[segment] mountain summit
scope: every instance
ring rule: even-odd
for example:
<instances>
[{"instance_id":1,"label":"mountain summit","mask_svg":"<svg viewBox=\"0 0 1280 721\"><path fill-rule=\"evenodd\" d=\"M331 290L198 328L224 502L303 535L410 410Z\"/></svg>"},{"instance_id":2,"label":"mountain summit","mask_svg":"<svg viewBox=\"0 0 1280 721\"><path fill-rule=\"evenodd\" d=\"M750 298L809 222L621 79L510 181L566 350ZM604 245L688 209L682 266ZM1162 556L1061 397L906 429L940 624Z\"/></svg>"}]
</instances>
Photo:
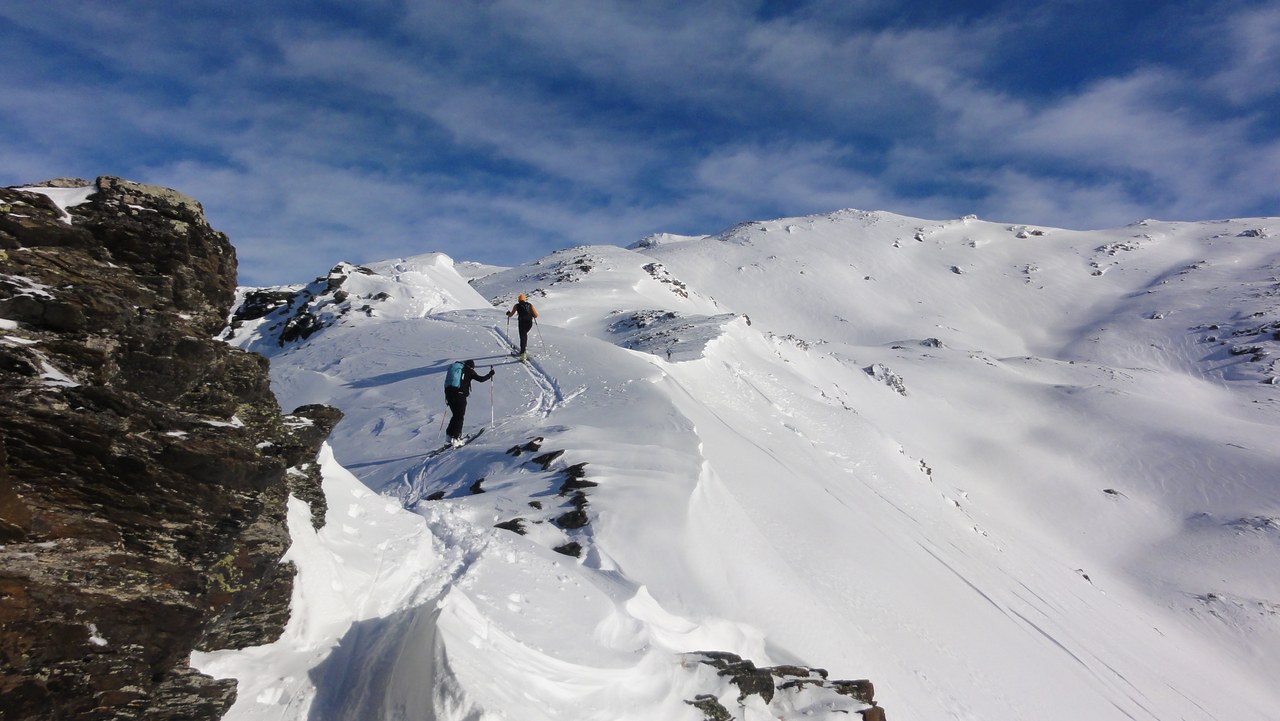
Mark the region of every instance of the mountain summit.
<instances>
[{"instance_id":1,"label":"mountain summit","mask_svg":"<svg viewBox=\"0 0 1280 721\"><path fill-rule=\"evenodd\" d=\"M1079 719L1266 719L1280 702L1280 458L1279 454L1280 251L1270 218L1189 224L1146 221L1115 230L1080 232L961 219L938 222L850 210L827 215L747 223L710 237L653 236L628 248L585 245L516 268L483 267L432 254L360 266L343 263L309 285L241 290L224 339L270 358L273 389L284 408L324 402L345 412L323 457L329 524L315 532L302 505L290 514L298 576L291 621L280 641L256 649L197 654L194 664L208 675L240 679L240 700L227 718L652 719L880 718L945 719L1072 721ZM466 357L497 376L472 388L465 430L485 432L466 447L442 451L444 369ZM523 293L539 311L527 364L510 357L515 333L504 314Z\"/></svg>"}]
</instances>

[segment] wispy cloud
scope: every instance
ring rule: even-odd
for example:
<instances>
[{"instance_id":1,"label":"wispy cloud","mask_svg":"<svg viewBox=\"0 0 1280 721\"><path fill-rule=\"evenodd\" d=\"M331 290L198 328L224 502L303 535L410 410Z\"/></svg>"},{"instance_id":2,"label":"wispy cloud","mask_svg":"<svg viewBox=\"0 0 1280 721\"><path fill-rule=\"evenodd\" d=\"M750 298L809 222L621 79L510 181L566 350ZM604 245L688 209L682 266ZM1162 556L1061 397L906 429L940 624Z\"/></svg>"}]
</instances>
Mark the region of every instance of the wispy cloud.
<instances>
[{"instance_id":1,"label":"wispy cloud","mask_svg":"<svg viewBox=\"0 0 1280 721\"><path fill-rule=\"evenodd\" d=\"M1276 96L1280 88L1280 6L1268 4L1228 15L1221 23L1207 31L1214 45L1224 48L1227 61L1210 80L1232 103L1246 104L1254 100L1272 99L1271 108L1274 113Z\"/></svg>"},{"instance_id":2,"label":"wispy cloud","mask_svg":"<svg viewBox=\"0 0 1280 721\"><path fill-rule=\"evenodd\" d=\"M589 183L624 182L651 153L637 141L628 142L624 132L591 124L558 96L536 93L516 82L506 85L481 84L443 75L439 69L415 63L412 52L393 52L359 38L324 38L295 42L287 40L281 44L285 63L281 71L293 77L331 83L339 79L342 90L376 95L369 101L383 104L385 113L407 115L413 120L435 124L453 143L494 156L497 160L527 164L534 170Z\"/></svg>"},{"instance_id":3,"label":"wispy cloud","mask_svg":"<svg viewBox=\"0 0 1280 721\"><path fill-rule=\"evenodd\" d=\"M0 8L0 59L25 68L0 95L0 182L19 183L54 175L111 173L174 186L202 200L212 220L238 245L245 283L306 280L340 259L362 262L432 250L503 265L524 261L564 245L631 241L648 232L712 233L741 220L861 207L932 218L975 214L1031 224L1100 228L1148 217L1204 218L1280 213L1279 12L1272 4L1227 2L1199 9L1213 22L1179 26L1175 9L1153 14L1122 2L1099 9L1124 28L1084 22L1071 7L930 8L881 2L687 3L562 0L462 3L422 0L323 7L308 3L226 3L207 8L137 2L51 4L16 0ZM1223 50L1186 52L1209 39Z\"/></svg>"}]
</instances>

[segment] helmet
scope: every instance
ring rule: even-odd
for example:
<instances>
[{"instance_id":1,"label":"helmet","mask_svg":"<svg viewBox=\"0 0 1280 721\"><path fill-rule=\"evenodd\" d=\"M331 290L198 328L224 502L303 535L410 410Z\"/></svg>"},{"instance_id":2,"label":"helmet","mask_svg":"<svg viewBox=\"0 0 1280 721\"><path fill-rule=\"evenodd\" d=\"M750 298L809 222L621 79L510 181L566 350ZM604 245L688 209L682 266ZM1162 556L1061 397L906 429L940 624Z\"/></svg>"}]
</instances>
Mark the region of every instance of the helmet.
<instances>
[{"instance_id":1,"label":"helmet","mask_svg":"<svg viewBox=\"0 0 1280 721\"><path fill-rule=\"evenodd\" d=\"M526 300L526 296L524 294L520 294L519 296L518 294L518 301L522 302Z\"/></svg>"}]
</instances>

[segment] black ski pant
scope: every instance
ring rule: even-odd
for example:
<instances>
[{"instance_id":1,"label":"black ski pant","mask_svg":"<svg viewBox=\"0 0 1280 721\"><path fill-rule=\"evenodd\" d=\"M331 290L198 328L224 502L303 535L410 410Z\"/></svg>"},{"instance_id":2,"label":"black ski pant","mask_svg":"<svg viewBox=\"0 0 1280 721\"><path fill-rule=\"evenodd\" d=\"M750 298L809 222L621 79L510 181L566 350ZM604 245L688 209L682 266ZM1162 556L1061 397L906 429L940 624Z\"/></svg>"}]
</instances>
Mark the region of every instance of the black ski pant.
<instances>
[{"instance_id":1,"label":"black ski pant","mask_svg":"<svg viewBox=\"0 0 1280 721\"><path fill-rule=\"evenodd\" d=\"M451 413L451 418L448 425L446 433L449 438L460 438L462 434L465 414L467 406L467 396L460 392L450 391L446 391L446 402Z\"/></svg>"},{"instance_id":2,"label":"black ski pant","mask_svg":"<svg viewBox=\"0 0 1280 721\"><path fill-rule=\"evenodd\" d=\"M527 347L527 343L528 333L533 324L532 320L526 321L521 319L518 323L520 346L519 350L521 354L525 354Z\"/></svg>"}]
</instances>

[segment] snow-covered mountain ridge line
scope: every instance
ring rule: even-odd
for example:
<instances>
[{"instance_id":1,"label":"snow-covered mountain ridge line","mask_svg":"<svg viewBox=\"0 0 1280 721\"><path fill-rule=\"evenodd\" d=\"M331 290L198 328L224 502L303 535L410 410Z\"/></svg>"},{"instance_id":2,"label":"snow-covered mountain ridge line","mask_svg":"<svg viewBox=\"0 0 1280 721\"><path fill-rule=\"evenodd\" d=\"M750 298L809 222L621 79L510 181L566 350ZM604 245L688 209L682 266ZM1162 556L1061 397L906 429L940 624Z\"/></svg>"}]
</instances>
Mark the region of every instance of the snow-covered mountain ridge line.
<instances>
[{"instance_id":1,"label":"snow-covered mountain ridge line","mask_svg":"<svg viewBox=\"0 0 1280 721\"><path fill-rule=\"evenodd\" d=\"M689 299L689 287L659 260L694 256L690 248L711 242L762 250L725 253L745 260L732 268L739 279L737 294L758 295L752 275L764 274L797 280L806 293L801 312L772 324L785 329L810 318L835 319L849 331L834 338L787 336L799 342L862 341L884 342L898 337L924 339L959 332L973 335L998 321L986 345L997 347L1009 332L1035 340L1038 329L1083 315L1099 297L1110 299L1098 311L1102 314L1135 312L1147 320L1185 321L1192 313L1212 319L1185 327L1206 348L1201 360L1223 359L1223 354L1249 358L1230 372L1274 384L1278 374L1273 344L1280 337L1280 315L1268 300L1277 295L1272 218L1196 223L1145 221L1121 229L1084 232L985 223L970 217L938 224L886 213L847 210L827 215L743 223L714 236L652 236L629 246L646 260L640 269L677 296ZM282 345L334 321L333 313L374 312L378 302L391 298L386 290L351 299L340 287L350 273L375 274L371 269L340 262L329 275L302 289L248 289L231 326L287 305L288 324L276 339ZM561 285L620 271L607 264L627 254L612 246L566 248L532 264L470 279L482 292L499 278L542 298ZM614 336L652 327L657 332L673 322L686 330L710 320L713 327L733 317L710 296L682 305L710 312L701 316L666 307L613 309L608 315ZM961 330L939 322L950 305L975 302L967 294L974 290L984 297L986 321ZM759 303L754 318L793 313L795 303ZM1098 279L1111 272L1128 277L1082 292L1081 274ZM415 308L452 307L458 289L450 296L425 299ZM724 272L718 258L686 270L709 276ZM1257 302L1229 317L1215 318L1213 310L1249 302L1251 295ZM1049 256L1071 255L1073 268L1059 259L1047 268L1037 251L1050 245ZM320 299L329 310L324 319L312 311L309 298ZM1154 265L1124 262L1129 253L1157 260ZM932 311L923 317L904 304L913 299ZM1216 262L1200 257L1216 253L1225 257L1228 268L1213 268ZM1196 301L1171 319L1169 308L1185 300ZM1216 279L1233 267L1245 271L1239 279ZM497 307L511 304L515 294L489 298ZM985 296L1011 296L1009 302L991 303ZM884 317L885 309L905 312L905 317ZM885 303L882 287L887 286L894 302ZM445 256L431 255L433 264L447 263ZM834 244L828 241L842 233L849 236ZM622 272L635 272L630 258ZM982 275L970 280L945 276ZM807 237L822 241L805 247ZM855 242L860 230L867 241Z\"/></svg>"},{"instance_id":2,"label":"snow-covered mountain ridge line","mask_svg":"<svg viewBox=\"0 0 1280 721\"><path fill-rule=\"evenodd\" d=\"M339 692L267 684L254 694L310 701L332 718L356 717L344 693L381 707L383 698L447 718L525 711L532 692L544 718L679 718L706 678L655 671L699 651L722 650L763 666L822 664L836 676L869 675L886 707L918 718L1268 718L1280 642L1275 568L1280 556L1275 335L1280 312L1280 255L1267 218L1203 223L1144 222L1115 230L1084 232L959 220L934 223L890 214L843 211L825 216L747 223L711 237L653 237L631 247L573 247L509 270L463 263L435 254L336 270L307 288L241 290L242 295L278 293L229 332L228 340L271 356L274 387L286 405L325 400L348 413L331 439L337 460L427 524L408 565L418 578L448 576L447 586L376 576L380 595L417 600L330 618L343 645L387 662L431 647L437 660L404 667L431 674L448 699L363 673L321 673ZM493 386L476 385L466 425L489 427L473 445L430 459L444 417L438 374L460 356L500 369ZM736 718L831 712L796 696L762 704L721 679L712 696ZM503 314L520 293L540 310L530 366L506 359L514 335ZM506 452L534 440L562 454L543 467ZM593 486L560 493L572 468ZM383 539L377 529L347 522L352 534ZM208 661L230 674L240 662L229 657ZM308 337L280 340L288 327L311 329Z\"/></svg>"}]
</instances>

